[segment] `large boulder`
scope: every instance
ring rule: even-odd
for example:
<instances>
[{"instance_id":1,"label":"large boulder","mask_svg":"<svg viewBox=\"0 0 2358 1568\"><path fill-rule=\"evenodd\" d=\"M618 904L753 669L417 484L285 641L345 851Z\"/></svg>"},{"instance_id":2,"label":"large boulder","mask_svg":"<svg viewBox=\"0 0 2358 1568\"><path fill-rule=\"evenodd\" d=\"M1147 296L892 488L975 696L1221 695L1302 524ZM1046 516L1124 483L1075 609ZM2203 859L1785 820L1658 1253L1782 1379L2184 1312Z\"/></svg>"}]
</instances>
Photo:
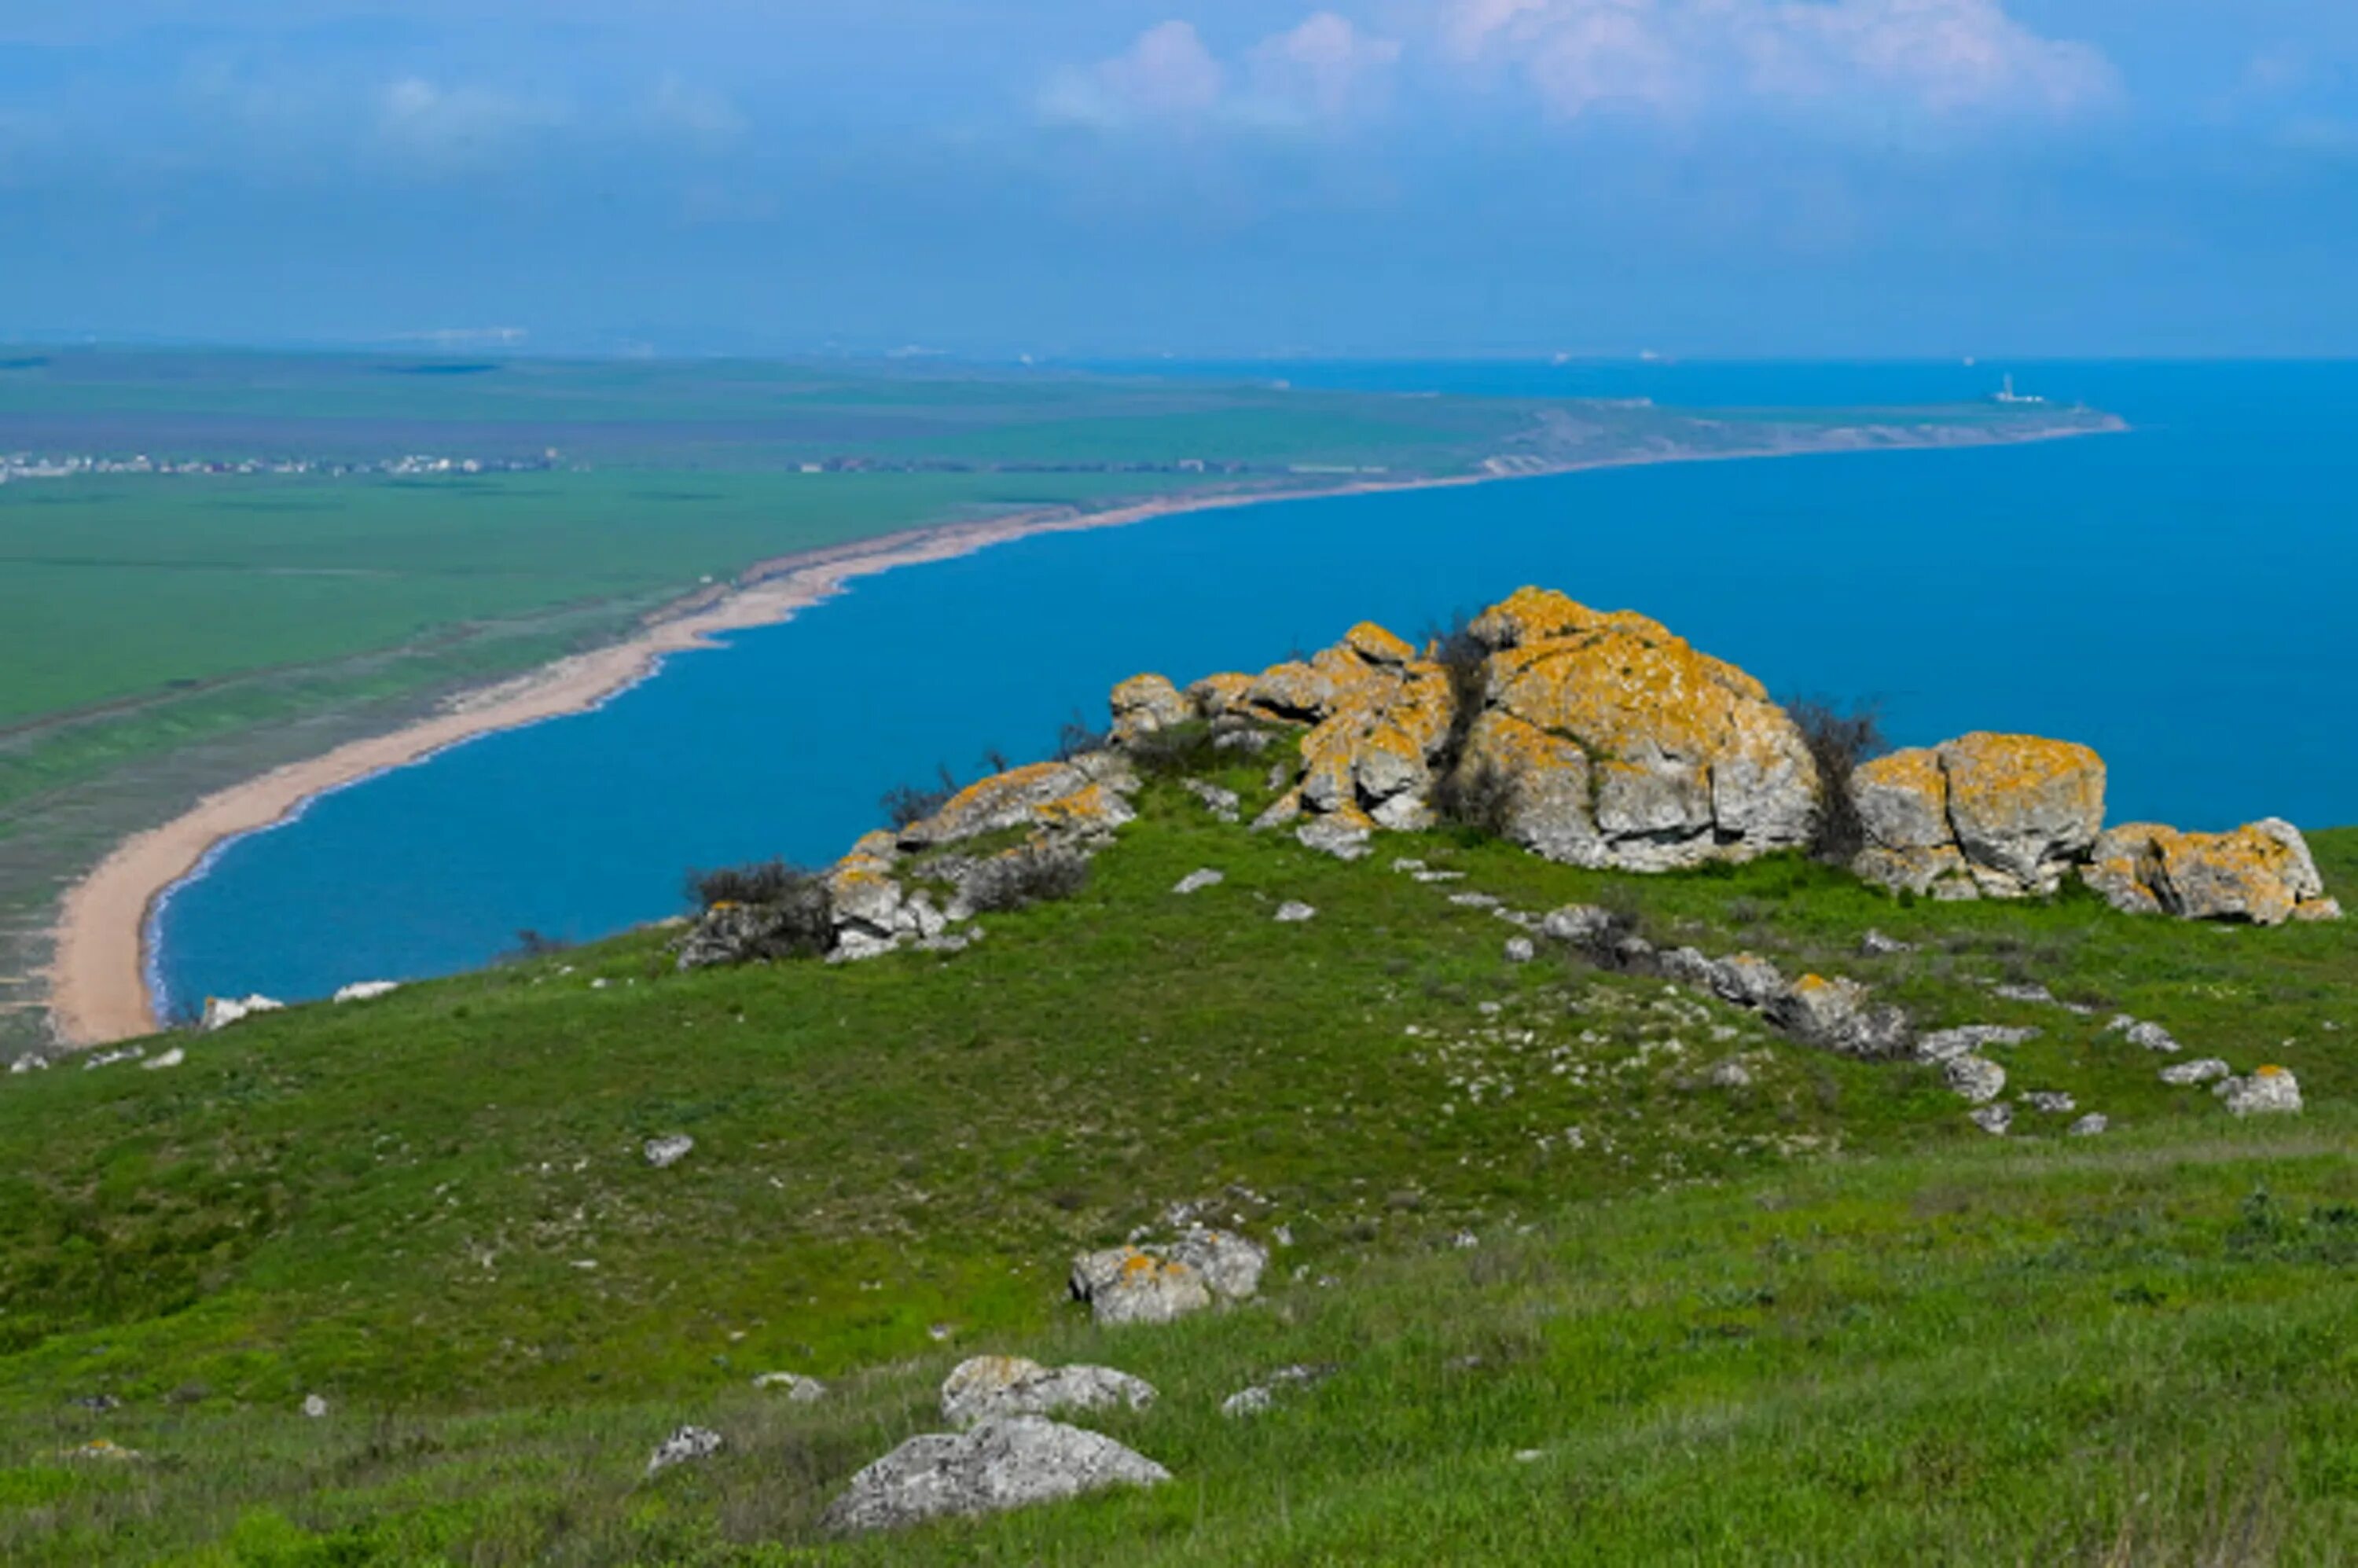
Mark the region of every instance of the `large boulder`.
<instances>
[{"instance_id":1,"label":"large boulder","mask_svg":"<svg viewBox=\"0 0 2358 1568\"><path fill-rule=\"evenodd\" d=\"M2050 896L2095 844L2103 821L2106 773L2101 758L2088 747L2042 738L1979 732L1932 748L1899 752L1861 765L1848 783L1868 842L1854 864L1860 876L1885 886L1944 898Z\"/></svg>"},{"instance_id":2,"label":"large boulder","mask_svg":"<svg viewBox=\"0 0 2358 1568\"><path fill-rule=\"evenodd\" d=\"M1052 1368L1021 1357L986 1356L969 1358L952 1370L940 1390L943 1418L960 1427L993 1418L1122 1408L1140 1411L1153 1402L1157 1391L1142 1379L1110 1368L1077 1365Z\"/></svg>"},{"instance_id":3,"label":"large boulder","mask_svg":"<svg viewBox=\"0 0 2358 1568\"><path fill-rule=\"evenodd\" d=\"M901 1528L945 1517L985 1515L1125 1485L1151 1487L1172 1479L1167 1469L1106 1436L1033 1415L985 1421L967 1433L915 1436L855 1475L824 1518L828 1528L844 1533Z\"/></svg>"},{"instance_id":4,"label":"large boulder","mask_svg":"<svg viewBox=\"0 0 2358 1568\"><path fill-rule=\"evenodd\" d=\"M1254 1294L1269 1257L1266 1249L1234 1233L1196 1227L1168 1242L1122 1246L1076 1257L1069 1283L1072 1297L1089 1305L1098 1324L1165 1323L1220 1302L1240 1300Z\"/></svg>"},{"instance_id":5,"label":"large boulder","mask_svg":"<svg viewBox=\"0 0 2358 1568\"><path fill-rule=\"evenodd\" d=\"M988 777L960 790L933 814L901 829L896 847L905 853L937 849L1009 828L1037 827L1063 831L1110 831L1135 817L1125 798L1138 787L1127 766L1108 753L1095 753L1065 761L1033 763Z\"/></svg>"},{"instance_id":6,"label":"large boulder","mask_svg":"<svg viewBox=\"0 0 2358 1568\"><path fill-rule=\"evenodd\" d=\"M2290 824L2272 817L2224 834L2187 833L2153 824L2129 824L2103 834L2081 875L2115 909L2133 914L2165 914L2185 919L2224 920L2274 926L2293 919L2338 919L2340 906L2325 897L2324 885L2301 833Z\"/></svg>"},{"instance_id":7,"label":"large boulder","mask_svg":"<svg viewBox=\"0 0 2358 1568\"><path fill-rule=\"evenodd\" d=\"M1113 687L1110 699L1113 739L1118 745L1182 725L1196 717L1194 706L1166 677L1151 674L1138 676Z\"/></svg>"},{"instance_id":8,"label":"large boulder","mask_svg":"<svg viewBox=\"0 0 2358 1568\"><path fill-rule=\"evenodd\" d=\"M1656 622L1630 612L1596 612L1558 593L1526 587L1472 622L1471 635L1489 651L1481 668L1484 709L1470 723L1464 767L1490 773L1507 791L1509 835L1541 854L1583 865L1652 871L1747 858L1807 844L1818 809L1818 773L1800 730L1753 676L1703 653Z\"/></svg>"}]
</instances>

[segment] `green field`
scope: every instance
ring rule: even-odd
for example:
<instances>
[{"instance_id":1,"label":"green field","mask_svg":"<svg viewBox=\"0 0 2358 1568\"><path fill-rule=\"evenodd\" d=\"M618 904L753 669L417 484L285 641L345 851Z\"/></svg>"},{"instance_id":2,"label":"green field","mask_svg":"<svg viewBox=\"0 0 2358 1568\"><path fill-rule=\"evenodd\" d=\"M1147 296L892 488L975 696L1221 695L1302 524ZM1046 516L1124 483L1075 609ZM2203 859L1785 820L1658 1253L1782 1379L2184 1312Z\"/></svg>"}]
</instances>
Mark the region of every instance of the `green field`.
<instances>
[{"instance_id":1,"label":"green field","mask_svg":"<svg viewBox=\"0 0 2358 1568\"><path fill-rule=\"evenodd\" d=\"M1075 901L986 919L990 938L968 953L675 975L654 932L406 990L377 1004L301 1009L196 1039L169 1072L51 1070L0 1088L0 1557L28 1563L518 1563L1541 1561L2327 1563L2358 1555L2358 935L2349 925L2251 931L2124 918L2082 894L2033 906L1901 904L1798 860L1655 880L1583 872L1450 834L1398 837L1355 866L1213 821L1163 783ZM1163 1400L1106 1428L1173 1468L1174 1487L838 1550L815 1533L817 1513L851 1472L935 1418L931 1390L957 1358L988 1349L1111 1362L1155 1381ZM1509 964L1499 921L1446 899L1466 887L1531 910L1599 898L1629 910L1651 936L1869 980L1923 1024L2034 1023L2043 1036L2001 1054L2014 1090L2061 1089L2114 1121L2104 1138L2065 1139L2066 1116L2024 1111L2008 1141L1983 1135L1929 1067L1860 1064L1790 1044L1744 1014L1560 954ZM1061 1298L1065 1259L1201 1200L1281 1246L1260 1304L1158 1330L1095 1331ZM2161 1086L2158 1058L2104 1028L2116 1008L2165 1023L2197 1054L2291 1068L2309 1101L2303 1117L2235 1124L2206 1091ZM1250 1423L1216 1413L1228 1392L1293 1362L1333 1363L1334 1377ZM732 1446L710 1464L645 1481L646 1452L684 1420L721 1430ZM2332 891L2358 892L2358 833L2314 836ZM757 1396L750 1379L780 1368L836 1383L819 1405ZM1989 984L2033 979L2095 1012L1993 998ZM679 1130L698 1144L676 1169L649 1169L640 1141ZM102 1435L147 1456L111 1465L59 1454ZM1387 868L1395 853L1468 874L1427 887ZM1892 957L1859 956L1871 926L1918 945ZM1168 889L1205 864L1228 881L1187 899ZM1707 1069L1734 1056L1752 1082L1718 1087ZM1285 898L1318 907L1307 925L1269 918ZM1258 804L1258 766L1223 780Z\"/></svg>"}]
</instances>

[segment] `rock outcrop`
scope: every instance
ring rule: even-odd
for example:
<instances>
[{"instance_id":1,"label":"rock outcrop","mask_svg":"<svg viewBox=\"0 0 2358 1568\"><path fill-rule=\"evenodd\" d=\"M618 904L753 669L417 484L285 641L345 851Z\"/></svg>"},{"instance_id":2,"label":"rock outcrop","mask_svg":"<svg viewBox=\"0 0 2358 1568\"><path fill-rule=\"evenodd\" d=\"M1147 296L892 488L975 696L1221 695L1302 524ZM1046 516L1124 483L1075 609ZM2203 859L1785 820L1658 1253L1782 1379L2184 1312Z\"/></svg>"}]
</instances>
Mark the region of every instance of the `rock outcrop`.
<instances>
[{"instance_id":1,"label":"rock outcrop","mask_svg":"<svg viewBox=\"0 0 2358 1568\"><path fill-rule=\"evenodd\" d=\"M2338 919L2341 906L2325 896L2324 884L2301 833L2288 822L2271 817L2224 834L2187 833L2155 824L2126 824L2102 834L2081 874L2089 886L2122 912L2275 925L2292 920Z\"/></svg>"},{"instance_id":2,"label":"rock outcrop","mask_svg":"<svg viewBox=\"0 0 2358 1568\"><path fill-rule=\"evenodd\" d=\"M2008 898L2052 895L2098 839L2104 809L2105 769L2098 754L2085 746L2033 737L1975 733L1931 749L1900 751L1860 766L1848 783L1868 843L1854 865L1860 876L1887 887L1943 899Z\"/></svg>"},{"instance_id":3,"label":"rock outcrop","mask_svg":"<svg viewBox=\"0 0 2358 1568\"><path fill-rule=\"evenodd\" d=\"M1172 1479L1167 1469L1106 1436L1033 1415L987 1421L961 1434L936 1433L915 1436L855 1475L824 1517L829 1529L844 1533L901 1528L940 1518L994 1513L1124 1485L1151 1487Z\"/></svg>"}]
</instances>

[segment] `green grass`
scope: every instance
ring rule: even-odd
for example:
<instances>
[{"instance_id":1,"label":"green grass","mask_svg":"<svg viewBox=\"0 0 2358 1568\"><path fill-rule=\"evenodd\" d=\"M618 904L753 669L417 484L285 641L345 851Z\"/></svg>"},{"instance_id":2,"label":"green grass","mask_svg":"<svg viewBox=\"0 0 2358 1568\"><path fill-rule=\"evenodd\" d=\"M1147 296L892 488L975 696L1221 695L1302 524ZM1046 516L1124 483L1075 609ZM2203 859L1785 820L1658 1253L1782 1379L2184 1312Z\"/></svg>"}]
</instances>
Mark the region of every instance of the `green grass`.
<instances>
[{"instance_id":1,"label":"green grass","mask_svg":"<svg viewBox=\"0 0 2358 1568\"><path fill-rule=\"evenodd\" d=\"M2077 897L2029 907L1901 905L1801 865L1652 880L1584 873L1441 835L1385 839L1379 860L1349 866L1210 820L1175 788L1157 785L1078 900L997 918L969 953L675 975L652 932L347 1008L305 1008L192 1042L183 1067L52 1072L0 1085L0 1554L12 1562L773 1562L817 1550L815 1515L850 1472L915 1430L947 1365L983 1348L1113 1361L1163 1388L1154 1411L1108 1424L1179 1476L1173 1487L845 1550L873 1561L2336 1561L2358 1552L2358 1361L2352 1355L2358 940L2349 926L2231 931L2124 918ZM1747 1016L1561 957L1509 965L1499 921L1445 900L1466 886L1535 909L1604 896L1639 910L1653 935L1874 979L1927 1022L2037 1022L2047 1036L2002 1054L2016 1088L2066 1088L2116 1126L2093 1141L2025 1111L2015 1140L1989 1140L1924 1069L1849 1063L1781 1041ZM1262 1304L1158 1331L1096 1332L1060 1300L1065 1261L1184 1201L1213 1201L1262 1237L1288 1226ZM2016 977L2166 1023L2196 1053L2295 1069L2312 1107L2301 1119L2238 1126L2201 1090L2163 1090L2154 1057L2063 1010L1992 1001L1981 982ZM1217 1401L1271 1367L1336 1362L1336 1377L1258 1422L1223 1421ZM683 1420L722 1429L733 1447L708 1467L643 1483L644 1454ZM783 1368L840 1384L817 1407L759 1400L750 1377ZM61 1463L60 1449L102 1433L152 1455L135 1465ZM2358 833L2316 836L2336 891L2358 889ZM645 1166L639 1141L681 1130L698 1146L670 1172ZM1422 885L1386 869L1393 853L1466 871L1464 884ZM1855 957L1869 925L1923 944L1896 959ZM1202 864L1229 880L1187 899L1167 889ZM1714 1088L1707 1068L1737 1054L1753 1084ZM1301 926L1268 918L1289 897L1322 912ZM334 1403L325 1422L293 1413L312 1390Z\"/></svg>"}]
</instances>

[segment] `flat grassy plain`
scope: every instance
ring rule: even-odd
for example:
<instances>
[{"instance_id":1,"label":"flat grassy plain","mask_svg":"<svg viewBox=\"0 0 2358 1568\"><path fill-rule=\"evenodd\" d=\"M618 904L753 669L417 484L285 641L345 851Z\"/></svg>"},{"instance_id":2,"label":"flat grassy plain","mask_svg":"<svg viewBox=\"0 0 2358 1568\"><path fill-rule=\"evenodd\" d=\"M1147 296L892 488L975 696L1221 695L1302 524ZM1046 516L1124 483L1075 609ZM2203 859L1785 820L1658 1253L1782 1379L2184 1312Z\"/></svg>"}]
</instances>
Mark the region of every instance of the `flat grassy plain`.
<instances>
[{"instance_id":1,"label":"flat grassy plain","mask_svg":"<svg viewBox=\"0 0 2358 1568\"><path fill-rule=\"evenodd\" d=\"M2128 919L2082 896L2028 906L1904 905L1796 861L1656 880L1582 872L1451 835L1398 836L1350 866L1210 819L1175 786L1156 784L1076 900L997 917L968 953L675 975L658 931L190 1039L182 1066L51 1070L0 1087L0 1555L27 1563L1302 1562L1528 1561L2329 1563L2358 1554L2358 933L2347 925L2256 932ZM1111 1362L1161 1387L1155 1407L1104 1424L1174 1471L1173 1487L866 1543L826 1542L814 1521L851 1471L936 1420L931 1391L956 1359L985 1350ZM2115 1121L2095 1140L2027 1108L2005 1141L1980 1133L1928 1068L1853 1063L1790 1044L1744 1014L1557 954L1508 963L1504 924L1448 896L1473 888L1531 910L1601 898L1630 910L1652 935L1868 979L1927 1024L2024 1022L2045 1033L2001 1053L2010 1090L2061 1089ZM1159 1330L1097 1331L1061 1299L1069 1253L1118 1240L1174 1203L1199 1203L1280 1246L1260 1303ZM2295 1070L2309 1111L2242 1125L2103 1024L2115 1007L2166 1024L2197 1054ZM1336 1370L1256 1422L1219 1416L1226 1394L1297 1361ZM684 1420L728 1435L720 1458L648 1482L645 1454ZM835 1384L815 1406L757 1395L751 1378L783 1368ZM2358 892L2358 832L2315 836L2332 889ZM677 1167L648 1168L641 1141L682 1130L698 1145ZM101 1435L147 1455L113 1465L59 1455ZM1990 994L2034 979L2095 1015ZM1396 854L1466 874L1428 886L1389 869ZM1918 945L1892 957L1858 956L1871 926ZM1202 865L1228 880L1187 898L1169 888ZM1271 920L1286 898L1320 910L1302 925ZM1720 1087L1709 1071L1734 1057L1752 1081ZM1255 804L1258 768L1224 779Z\"/></svg>"}]
</instances>

